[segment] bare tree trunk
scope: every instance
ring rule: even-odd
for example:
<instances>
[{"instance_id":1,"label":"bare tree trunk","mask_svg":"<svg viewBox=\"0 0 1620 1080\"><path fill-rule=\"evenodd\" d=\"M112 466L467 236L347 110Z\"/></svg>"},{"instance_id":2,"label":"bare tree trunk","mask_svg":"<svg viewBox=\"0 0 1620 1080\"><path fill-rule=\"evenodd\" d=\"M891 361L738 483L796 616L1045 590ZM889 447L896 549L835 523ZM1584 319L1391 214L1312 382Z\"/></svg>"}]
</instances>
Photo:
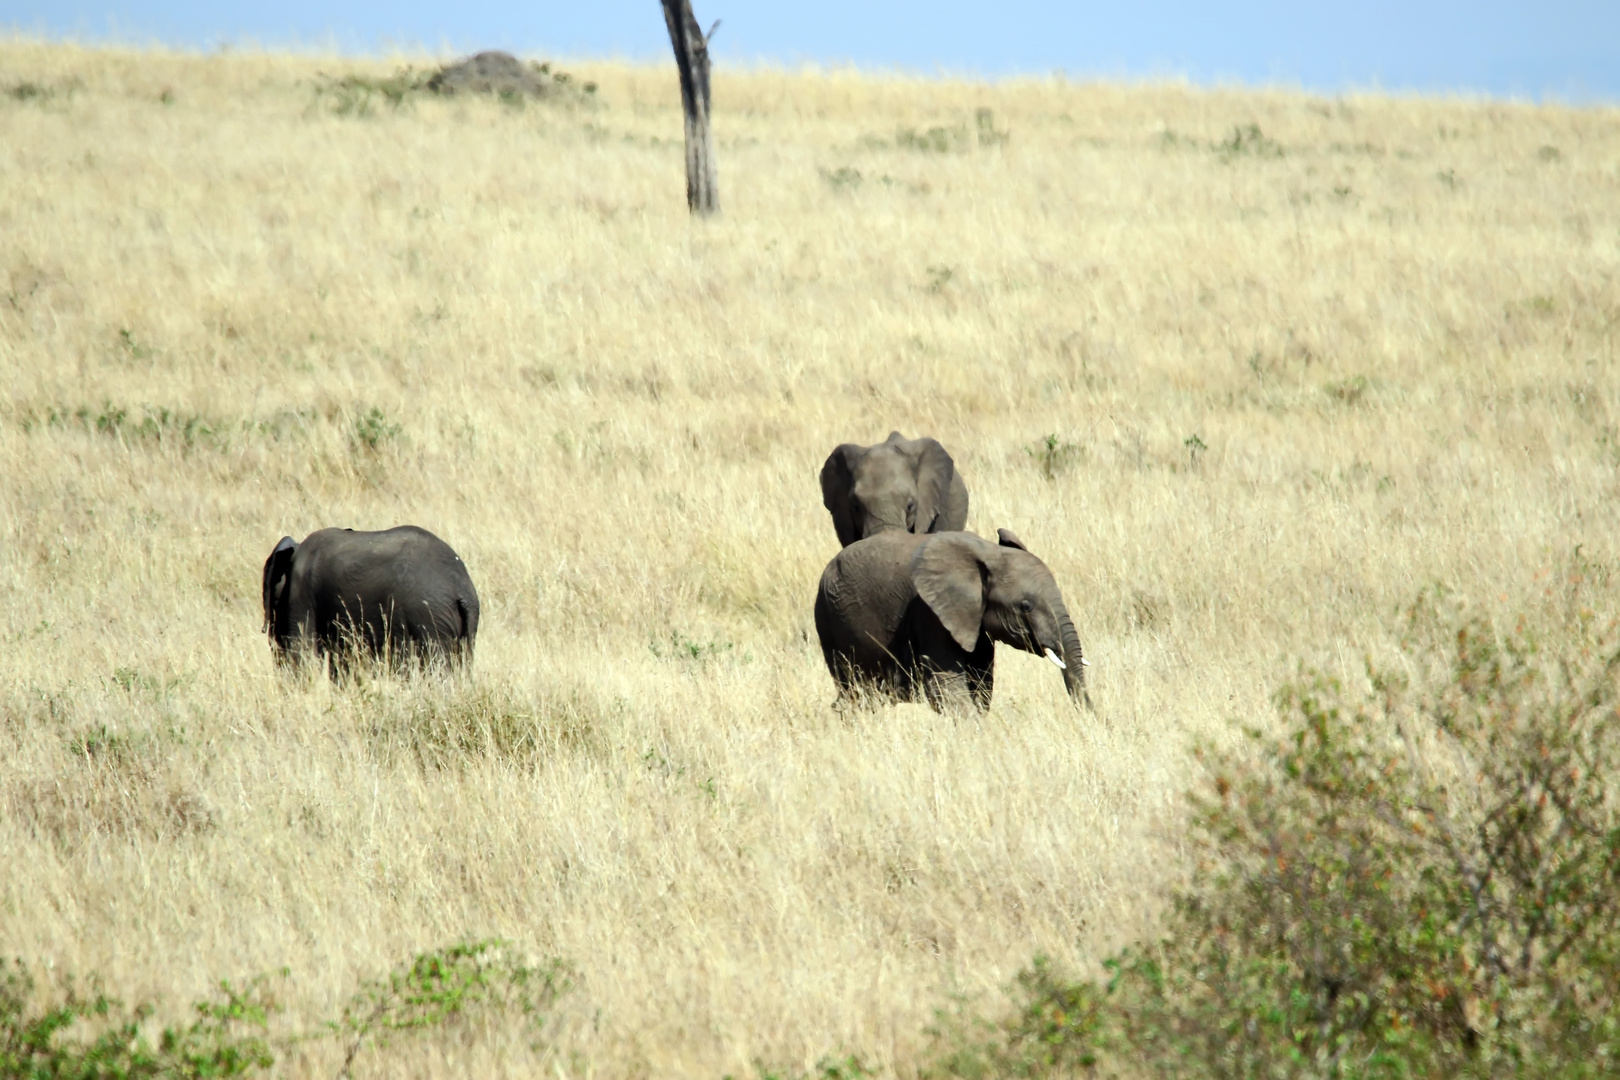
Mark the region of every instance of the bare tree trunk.
<instances>
[{"instance_id":1,"label":"bare tree trunk","mask_svg":"<svg viewBox=\"0 0 1620 1080\"><path fill-rule=\"evenodd\" d=\"M690 0L661 0L679 72L685 128L687 191L689 209L694 215L705 216L717 213L719 208L716 166L710 118L710 73L707 46L714 29L707 36L702 33L691 9Z\"/></svg>"}]
</instances>

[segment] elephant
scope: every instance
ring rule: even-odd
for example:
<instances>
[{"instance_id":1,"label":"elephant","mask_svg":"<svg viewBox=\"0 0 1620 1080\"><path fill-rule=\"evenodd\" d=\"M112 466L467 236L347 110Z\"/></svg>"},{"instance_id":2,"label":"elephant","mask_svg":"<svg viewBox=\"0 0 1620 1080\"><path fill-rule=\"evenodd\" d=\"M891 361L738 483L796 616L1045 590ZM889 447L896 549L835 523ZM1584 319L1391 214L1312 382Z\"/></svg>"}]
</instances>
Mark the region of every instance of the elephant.
<instances>
[{"instance_id":1,"label":"elephant","mask_svg":"<svg viewBox=\"0 0 1620 1080\"><path fill-rule=\"evenodd\" d=\"M398 664L404 661L470 663L479 621L479 598L464 563L451 547L427 530L409 525L373 532L329 528L310 533L301 544L284 535L265 562L263 574L264 627L280 661L295 660L312 650L324 663L330 656L334 674L359 652Z\"/></svg>"},{"instance_id":2,"label":"elephant","mask_svg":"<svg viewBox=\"0 0 1620 1080\"><path fill-rule=\"evenodd\" d=\"M888 529L920 534L964 530L969 506L968 491L947 450L936 440L926 437L910 441L894 430L885 442L867 448L851 443L839 445L827 458L820 475L825 507L830 511L841 545L847 546Z\"/></svg>"},{"instance_id":3,"label":"elephant","mask_svg":"<svg viewBox=\"0 0 1620 1080\"><path fill-rule=\"evenodd\" d=\"M989 708L993 689L994 643L998 641L1044 657L1061 669L1069 697L1090 707L1081 643L1052 572L1009 529L998 530L999 544L963 531L919 535L890 529L844 547L827 566L820 581L813 613L826 665L840 689L840 703L867 689L904 701L917 701L919 688L936 712L966 696L981 711Z\"/></svg>"}]
</instances>

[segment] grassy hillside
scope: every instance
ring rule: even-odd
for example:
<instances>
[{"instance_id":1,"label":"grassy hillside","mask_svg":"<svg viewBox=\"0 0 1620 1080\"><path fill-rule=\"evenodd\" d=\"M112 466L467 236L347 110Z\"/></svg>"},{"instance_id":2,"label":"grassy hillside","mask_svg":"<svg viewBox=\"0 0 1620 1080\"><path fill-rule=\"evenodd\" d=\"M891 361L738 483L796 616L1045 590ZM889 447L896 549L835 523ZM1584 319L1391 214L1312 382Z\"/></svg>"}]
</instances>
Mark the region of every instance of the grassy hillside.
<instances>
[{"instance_id":1,"label":"grassy hillside","mask_svg":"<svg viewBox=\"0 0 1620 1080\"><path fill-rule=\"evenodd\" d=\"M444 941L497 935L577 970L542 1050L461 1030L357 1060L359 1074L445 1076L497 1069L611 1076L743 1076L851 1052L885 1073L914 1068L934 1011L957 993L990 1004L1037 950L1078 971L1155 926L1163 888L1179 879L1180 794L1197 778L1192 742L1229 743L1301 661L1343 671L1393 654L1394 611L1435 582L1489 611L1509 611L1620 560L1620 112L1511 104L1033 81L988 85L817 72L715 73L722 218L687 220L674 69L575 64L594 96L526 106L388 96L335 78L390 76L396 63L92 50L0 42L0 641L0 951L51 975L98 973L110 992L175 1011L225 977L289 967L280 999L294 1025L334 1015L358 982ZM878 442L894 428L943 440L972 491L971 529L1013 528L1055 571L1090 656L1095 715L1075 711L1043 660L1002 650L994 709L981 719L900 706L840 716L810 620L814 583L837 544L815 477L837 442ZM278 672L260 628L259 570L281 534L402 524L427 526L461 552L484 599L476 670L463 684L378 678L342 686ZM332 1076L342 1054L312 1044L286 1075Z\"/></svg>"}]
</instances>

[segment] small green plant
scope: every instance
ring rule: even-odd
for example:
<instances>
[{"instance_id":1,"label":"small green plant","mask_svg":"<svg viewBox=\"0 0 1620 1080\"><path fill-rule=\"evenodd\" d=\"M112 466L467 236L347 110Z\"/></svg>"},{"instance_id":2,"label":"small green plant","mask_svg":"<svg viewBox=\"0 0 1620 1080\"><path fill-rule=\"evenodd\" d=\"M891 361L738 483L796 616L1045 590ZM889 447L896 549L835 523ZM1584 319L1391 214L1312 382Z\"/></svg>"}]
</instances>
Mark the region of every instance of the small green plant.
<instances>
[{"instance_id":1,"label":"small green plant","mask_svg":"<svg viewBox=\"0 0 1620 1080\"><path fill-rule=\"evenodd\" d=\"M1242 156L1277 159L1285 155L1281 145L1264 135L1258 123L1251 123L1234 127L1231 134L1225 141L1213 144L1212 148L1228 160Z\"/></svg>"},{"instance_id":2,"label":"small green plant","mask_svg":"<svg viewBox=\"0 0 1620 1080\"><path fill-rule=\"evenodd\" d=\"M977 143L980 148L990 148L1004 146L1011 136L1007 130L996 128L994 113L990 108L981 107L976 110L975 120Z\"/></svg>"},{"instance_id":3,"label":"small green plant","mask_svg":"<svg viewBox=\"0 0 1620 1080\"><path fill-rule=\"evenodd\" d=\"M219 442L225 436L226 426L218 421L166 407L142 406L139 415L127 407L104 401L100 408L55 406L26 410L21 418L21 426L26 433L40 428L77 429L126 441L142 441L162 443L176 441L188 448L199 442Z\"/></svg>"},{"instance_id":4,"label":"small green plant","mask_svg":"<svg viewBox=\"0 0 1620 1080\"><path fill-rule=\"evenodd\" d=\"M696 792L712 802L717 801L719 796L718 788L712 776L706 776L701 780L696 779L695 770L690 770L687 765L673 762L655 746L649 746L642 756L641 760L648 770L674 780L680 780L688 776L689 772L694 773L691 782Z\"/></svg>"},{"instance_id":5,"label":"small green plant","mask_svg":"<svg viewBox=\"0 0 1620 1080\"><path fill-rule=\"evenodd\" d=\"M1600 458L1607 464L1614 466L1620 466L1620 425L1608 424L1602 426L1599 430L1596 439Z\"/></svg>"},{"instance_id":6,"label":"small green plant","mask_svg":"<svg viewBox=\"0 0 1620 1080\"><path fill-rule=\"evenodd\" d=\"M904 181L884 173L877 180L886 188L902 188L911 194L916 195L927 194L932 190L931 185L925 181L919 182Z\"/></svg>"},{"instance_id":7,"label":"small green plant","mask_svg":"<svg viewBox=\"0 0 1620 1080\"><path fill-rule=\"evenodd\" d=\"M217 996L192 1004L191 1020L154 1028L155 1007L145 1004L131 1008L95 987L85 994L72 985L41 1000L34 978L19 960L0 961L0 1080L220 1080L273 1068L277 1055L309 1042L332 1037L346 1047L340 1076L348 1076L362 1050L408 1034L421 1034L458 1024L486 1024L504 1019L519 1021L538 1045L549 1010L575 983L573 968L557 958L533 965L520 959L510 943L495 939L463 942L422 953L381 978L364 983L337 1018L311 1031L271 1033L271 1019L282 1012L270 988L290 972L256 976L240 986L221 980Z\"/></svg>"},{"instance_id":8,"label":"small green plant","mask_svg":"<svg viewBox=\"0 0 1620 1080\"><path fill-rule=\"evenodd\" d=\"M835 170L830 171L824 168L819 170L821 177L835 191L848 191L856 189L861 185L863 178L859 170L851 166L843 166Z\"/></svg>"},{"instance_id":9,"label":"small green plant","mask_svg":"<svg viewBox=\"0 0 1620 1080\"><path fill-rule=\"evenodd\" d=\"M219 998L195 1003L192 1022L162 1027L154 1040L149 1031L150 1007L130 1008L97 989L83 995L71 988L42 1005L36 1004L35 981L18 960L0 966L0 1078L160 1078L178 1080L243 1076L272 1066L274 1058L267 1035L268 1017L277 1010L263 975L238 988L221 981Z\"/></svg>"},{"instance_id":10,"label":"small green plant","mask_svg":"<svg viewBox=\"0 0 1620 1080\"><path fill-rule=\"evenodd\" d=\"M965 123L949 127L934 126L922 131L912 128L897 128L895 138L895 146L920 152L943 154L969 148L971 137Z\"/></svg>"},{"instance_id":11,"label":"small green plant","mask_svg":"<svg viewBox=\"0 0 1620 1080\"><path fill-rule=\"evenodd\" d=\"M393 1038L493 1014L517 1016L537 1040L549 1009L575 982L574 970L559 959L532 966L518 959L510 942L493 939L463 942L423 953L381 978L365 984L344 1007L341 1017L329 1025L332 1032L348 1044L339 1076L350 1076L355 1059L367 1045L385 1045Z\"/></svg>"},{"instance_id":12,"label":"small green plant","mask_svg":"<svg viewBox=\"0 0 1620 1080\"><path fill-rule=\"evenodd\" d=\"M397 111L414 95L426 91L430 76L407 66L399 69L393 75L384 77L350 74L336 77L321 76L315 84L315 100L333 115L362 118L374 116L379 105Z\"/></svg>"},{"instance_id":13,"label":"small green plant","mask_svg":"<svg viewBox=\"0 0 1620 1080\"><path fill-rule=\"evenodd\" d=\"M68 742L68 750L74 757L102 761L115 761L129 757L132 749L130 739L104 723L77 732Z\"/></svg>"},{"instance_id":14,"label":"small green plant","mask_svg":"<svg viewBox=\"0 0 1620 1080\"><path fill-rule=\"evenodd\" d=\"M0 95L21 104L29 103L43 105L54 100L60 95L70 99L83 85L83 81L75 77L71 77L54 85L30 80L21 80L0 87Z\"/></svg>"},{"instance_id":15,"label":"small green plant","mask_svg":"<svg viewBox=\"0 0 1620 1080\"><path fill-rule=\"evenodd\" d=\"M313 409L281 409L267 418L243 421L241 426L244 433L267 437L273 441L280 442L293 438L307 435L315 423L317 415Z\"/></svg>"},{"instance_id":16,"label":"small green plant","mask_svg":"<svg viewBox=\"0 0 1620 1080\"><path fill-rule=\"evenodd\" d=\"M944 264L935 264L927 267L926 272L929 281L925 290L931 294L938 295L942 293L955 276L955 271L951 266Z\"/></svg>"},{"instance_id":17,"label":"small green plant","mask_svg":"<svg viewBox=\"0 0 1620 1080\"><path fill-rule=\"evenodd\" d=\"M1190 468L1197 468L1204 453L1208 451L1208 446L1197 433L1193 433L1183 440L1183 445L1187 452Z\"/></svg>"},{"instance_id":18,"label":"small green plant","mask_svg":"<svg viewBox=\"0 0 1620 1080\"><path fill-rule=\"evenodd\" d=\"M1345 379L1331 382L1325 385L1324 392L1333 400L1343 405L1352 406L1361 403L1371 387L1371 383L1366 376L1359 374Z\"/></svg>"},{"instance_id":19,"label":"small green plant","mask_svg":"<svg viewBox=\"0 0 1620 1080\"><path fill-rule=\"evenodd\" d=\"M1449 189L1454 190L1460 186L1461 181L1457 176L1454 169L1449 168L1436 173L1436 179Z\"/></svg>"},{"instance_id":20,"label":"small green plant","mask_svg":"<svg viewBox=\"0 0 1620 1080\"><path fill-rule=\"evenodd\" d=\"M1084 459L1084 449L1079 443L1064 441L1055 433L1049 433L1036 443L1024 448L1024 452L1034 461L1044 477L1050 482Z\"/></svg>"},{"instance_id":21,"label":"small green plant","mask_svg":"<svg viewBox=\"0 0 1620 1080\"><path fill-rule=\"evenodd\" d=\"M373 452L379 451L384 445L397 439L401 436L403 429L399 423L391 422L380 408L374 405L355 418L352 433L356 445Z\"/></svg>"},{"instance_id":22,"label":"small green plant","mask_svg":"<svg viewBox=\"0 0 1620 1080\"><path fill-rule=\"evenodd\" d=\"M129 328L120 328L118 332L120 348L128 358L137 361L149 359L152 355L152 348L139 342Z\"/></svg>"},{"instance_id":23,"label":"small green plant","mask_svg":"<svg viewBox=\"0 0 1620 1080\"><path fill-rule=\"evenodd\" d=\"M817 1061L813 1069L806 1071L770 1068L759 1062L755 1063L758 1080L865 1080L876 1075L875 1071L858 1056L850 1054L839 1056L824 1056ZM728 1073L723 1080L734 1080Z\"/></svg>"},{"instance_id":24,"label":"small green plant","mask_svg":"<svg viewBox=\"0 0 1620 1080\"><path fill-rule=\"evenodd\" d=\"M1555 163L1561 160L1562 156L1558 148L1550 145L1542 145L1537 152L1537 159L1543 163Z\"/></svg>"},{"instance_id":25,"label":"small green plant","mask_svg":"<svg viewBox=\"0 0 1620 1080\"><path fill-rule=\"evenodd\" d=\"M692 662L701 662L716 659L733 651L734 645L729 641L713 641L701 642L688 637L677 630L672 630L666 644L655 639L649 641L648 647L653 656L660 658L668 658Z\"/></svg>"},{"instance_id":26,"label":"small green plant","mask_svg":"<svg viewBox=\"0 0 1620 1080\"><path fill-rule=\"evenodd\" d=\"M997 127L993 109L981 107L975 110L972 125L962 122L950 125L936 125L923 129L901 127L896 129L893 146L924 153L941 154L970 151L975 148L986 149L1004 146L1011 137L1006 130ZM862 145L871 148L887 148L890 144L876 137L868 136L862 140Z\"/></svg>"},{"instance_id":27,"label":"small green plant","mask_svg":"<svg viewBox=\"0 0 1620 1080\"><path fill-rule=\"evenodd\" d=\"M5 96L19 102L25 102L48 99L53 96L53 92L50 88L37 83L25 80L12 84L5 89Z\"/></svg>"}]
</instances>

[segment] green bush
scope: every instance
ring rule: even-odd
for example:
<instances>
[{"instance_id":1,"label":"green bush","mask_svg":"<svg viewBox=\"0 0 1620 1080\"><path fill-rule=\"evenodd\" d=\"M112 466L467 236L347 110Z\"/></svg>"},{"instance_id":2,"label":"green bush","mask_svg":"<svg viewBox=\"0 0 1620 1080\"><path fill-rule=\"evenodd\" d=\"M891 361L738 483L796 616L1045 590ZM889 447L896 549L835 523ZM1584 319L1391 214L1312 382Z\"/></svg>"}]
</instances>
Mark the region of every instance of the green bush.
<instances>
[{"instance_id":1,"label":"green bush","mask_svg":"<svg viewBox=\"0 0 1620 1080\"><path fill-rule=\"evenodd\" d=\"M535 968L516 959L509 944L498 940L464 942L421 954L384 977L365 984L351 999L339 1019L329 1025L334 1034L349 1043L339 1076L348 1076L357 1055L369 1043L385 1043L392 1038L482 1016L515 1014L531 1029L537 1043L546 1012L574 984L573 970L557 959Z\"/></svg>"},{"instance_id":2,"label":"green bush","mask_svg":"<svg viewBox=\"0 0 1620 1080\"><path fill-rule=\"evenodd\" d=\"M1408 613L1402 670L1372 670L1364 693L1321 675L1307 675L1278 694L1282 732L1254 730L1237 753L1205 753L1209 784L1194 797L1190 836L1195 855L1191 880L1177 892L1164 937L1111 958L1106 980L1065 979L1040 959L1017 980L1015 1014L983 1032L958 1016L942 1024L936 1073L961 1076L1136 1075L1206 1077L1599 1077L1620 1072L1620 817L1615 778L1620 775L1620 647L1579 624L1556 654L1522 625L1503 634L1483 620L1447 614L1426 597Z\"/></svg>"},{"instance_id":3,"label":"green bush","mask_svg":"<svg viewBox=\"0 0 1620 1080\"><path fill-rule=\"evenodd\" d=\"M380 104L397 111L414 96L425 93L431 75L407 66L399 69L391 76L375 76L353 73L336 76L320 76L314 84L315 101L337 116L372 117Z\"/></svg>"},{"instance_id":4,"label":"green bush","mask_svg":"<svg viewBox=\"0 0 1620 1080\"><path fill-rule=\"evenodd\" d=\"M508 942L488 940L463 942L422 953L385 976L363 984L338 1017L312 1032L285 1031L272 1036L269 1018L280 1011L262 974L238 988L221 981L219 997L194 1004L194 1020L152 1031L153 1006L128 1007L98 990L84 996L70 986L39 1004L34 979L20 961L0 964L0 1080L177 1080L238 1077L273 1067L279 1055L300 1044L331 1037L346 1045L340 1075L347 1075L362 1049L402 1035L443 1029L454 1024L519 1021L538 1045L548 1010L574 985L573 969L556 959L535 967L519 961Z\"/></svg>"},{"instance_id":5,"label":"green bush","mask_svg":"<svg viewBox=\"0 0 1620 1080\"><path fill-rule=\"evenodd\" d=\"M1256 122L1234 127L1231 134L1225 141L1212 144L1212 148L1226 160L1242 156L1265 158L1280 158L1284 156L1284 151L1280 144L1265 135Z\"/></svg>"},{"instance_id":6,"label":"green bush","mask_svg":"<svg viewBox=\"0 0 1620 1080\"><path fill-rule=\"evenodd\" d=\"M151 1008L130 1009L98 990L84 996L71 989L42 1008L33 1008L35 983L21 963L0 966L0 1078L53 1078L208 1078L241 1076L270 1066L274 1059L265 1034L268 1014L273 1010L262 976L239 990L222 981L220 999L195 1003L193 1022L161 1028L154 1040L145 1028Z\"/></svg>"},{"instance_id":7,"label":"green bush","mask_svg":"<svg viewBox=\"0 0 1620 1080\"><path fill-rule=\"evenodd\" d=\"M404 431L402 425L391 421L379 407L373 405L366 411L357 413L353 421L352 436L353 444L357 449L363 448L374 453L379 451L387 444L399 439Z\"/></svg>"},{"instance_id":8,"label":"green bush","mask_svg":"<svg viewBox=\"0 0 1620 1080\"><path fill-rule=\"evenodd\" d=\"M1055 480L1085 458L1085 448L1078 443L1063 440L1055 433L1048 433L1038 442L1024 448L1024 452L1031 458L1047 480Z\"/></svg>"}]
</instances>

